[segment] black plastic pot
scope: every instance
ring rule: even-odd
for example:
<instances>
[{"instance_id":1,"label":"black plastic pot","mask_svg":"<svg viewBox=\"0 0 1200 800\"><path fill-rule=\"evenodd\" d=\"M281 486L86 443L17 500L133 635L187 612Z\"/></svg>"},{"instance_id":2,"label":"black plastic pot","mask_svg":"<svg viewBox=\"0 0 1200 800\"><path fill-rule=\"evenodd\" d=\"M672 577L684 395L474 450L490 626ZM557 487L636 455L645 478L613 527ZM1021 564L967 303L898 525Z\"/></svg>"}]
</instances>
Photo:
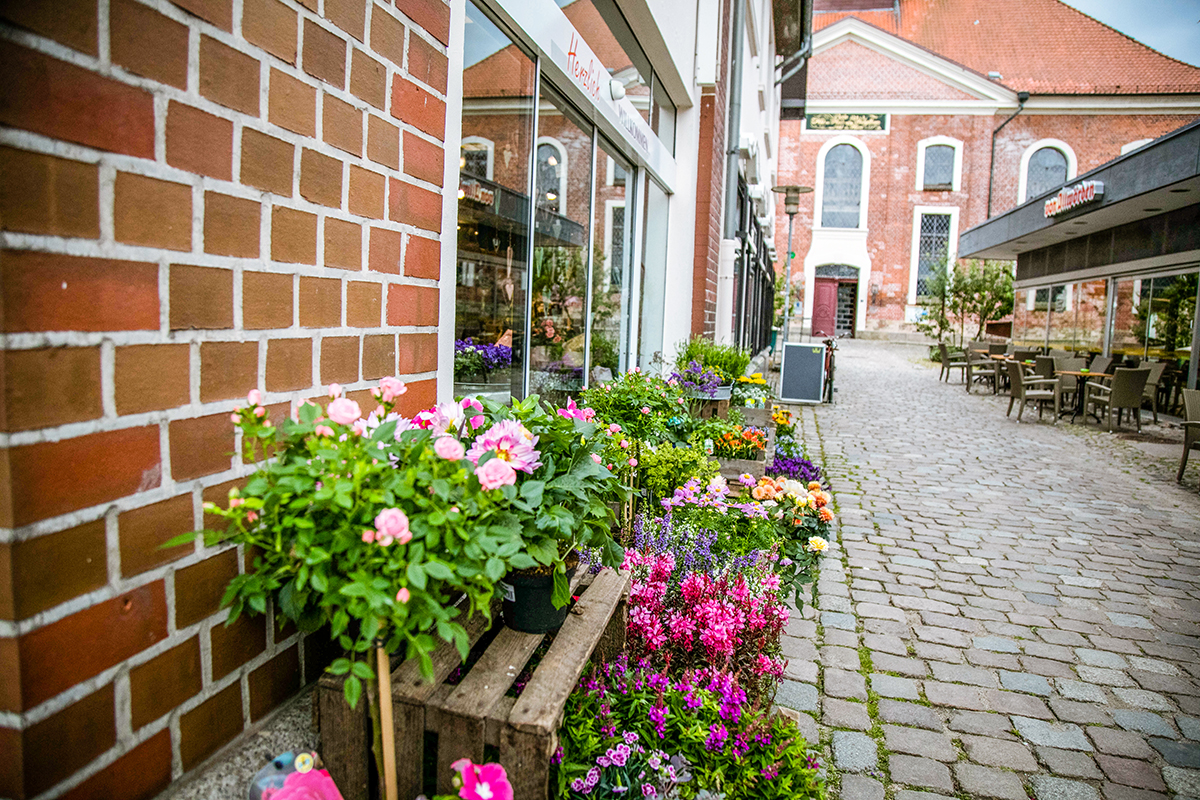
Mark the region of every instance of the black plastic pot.
<instances>
[{"instance_id":1,"label":"black plastic pot","mask_svg":"<svg viewBox=\"0 0 1200 800\"><path fill-rule=\"evenodd\" d=\"M517 571L509 573L500 583L503 600L502 608L506 626L515 630L528 633L545 633L558 630L565 622L569 609L569 604L559 609L554 607L552 600L554 574L528 574ZM567 570L566 577L569 584L577 570L577 564Z\"/></svg>"}]
</instances>

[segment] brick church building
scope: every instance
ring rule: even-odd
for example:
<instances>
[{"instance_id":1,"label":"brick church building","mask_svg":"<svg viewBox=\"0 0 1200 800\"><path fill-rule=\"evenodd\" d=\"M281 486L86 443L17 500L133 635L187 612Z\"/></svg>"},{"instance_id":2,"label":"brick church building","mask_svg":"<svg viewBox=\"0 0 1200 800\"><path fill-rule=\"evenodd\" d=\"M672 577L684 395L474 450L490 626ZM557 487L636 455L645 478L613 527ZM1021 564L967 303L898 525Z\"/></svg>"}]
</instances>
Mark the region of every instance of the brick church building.
<instances>
[{"instance_id":1,"label":"brick church building","mask_svg":"<svg viewBox=\"0 0 1200 800\"><path fill-rule=\"evenodd\" d=\"M1200 69L1167 57L1057 0L816 0L812 57L807 68L807 102L803 108L785 109L781 127L780 182L811 186L794 221L792 276L796 295L803 301L803 332L848 331L860 336L894 336L913 331L926 281L936 265L956 256L959 233L1200 117ZM777 206L775 232L778 253L787 254L787 217Z\"/></svg>"}]
</instances>

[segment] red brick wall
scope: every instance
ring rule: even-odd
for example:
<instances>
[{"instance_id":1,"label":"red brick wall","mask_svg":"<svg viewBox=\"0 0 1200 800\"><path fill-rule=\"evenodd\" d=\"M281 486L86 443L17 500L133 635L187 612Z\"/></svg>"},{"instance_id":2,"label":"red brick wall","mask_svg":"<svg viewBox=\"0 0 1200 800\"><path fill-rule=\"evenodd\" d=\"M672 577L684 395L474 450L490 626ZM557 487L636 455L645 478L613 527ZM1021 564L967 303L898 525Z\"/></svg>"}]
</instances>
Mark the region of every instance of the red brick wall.
<instances>
[{"instance_id":1,"label":"red brick wall","mask_svg":"<svg viewBox=\"0 0 1200 800\"><path fill-rule=\"evenodd\" d=\"M327 659L319 642L259 617L226 628L219 601L226 581L244 567L243 554L232 548L158 547L164 540L203 525L202 502L222 500L249 469L232 455L237 443L228 414L255 387L276 416L336 380L361 397L380 376L401 374L410 384L410 411L432 402L434 391L449 8L442 0L175 0L74 0L60 3L5 3L0 9L0 321L4 335L0 420L0 797L150 798L201 763L317 675Z\"/></svg>"}]
</instances>

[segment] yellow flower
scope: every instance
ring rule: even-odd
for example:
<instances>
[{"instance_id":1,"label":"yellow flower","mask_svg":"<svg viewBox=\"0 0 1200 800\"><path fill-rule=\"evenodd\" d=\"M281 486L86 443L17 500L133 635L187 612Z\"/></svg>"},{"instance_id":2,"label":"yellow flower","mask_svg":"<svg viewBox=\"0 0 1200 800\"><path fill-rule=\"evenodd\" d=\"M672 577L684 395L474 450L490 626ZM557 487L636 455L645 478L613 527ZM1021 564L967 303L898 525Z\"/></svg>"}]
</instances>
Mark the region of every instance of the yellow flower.
<instances>
[{"instance_id":1,"label":"yellow flower","mask_svg":"<svg viewBox=\"0 0 1200 800\"><path fill-rule=\"evenodd\" d=\"M828 549L828 542L821 537L813 536L815 537L810 537L805 547L806 550L810 552L823 553Z\"/></svg>"}]
</instances>

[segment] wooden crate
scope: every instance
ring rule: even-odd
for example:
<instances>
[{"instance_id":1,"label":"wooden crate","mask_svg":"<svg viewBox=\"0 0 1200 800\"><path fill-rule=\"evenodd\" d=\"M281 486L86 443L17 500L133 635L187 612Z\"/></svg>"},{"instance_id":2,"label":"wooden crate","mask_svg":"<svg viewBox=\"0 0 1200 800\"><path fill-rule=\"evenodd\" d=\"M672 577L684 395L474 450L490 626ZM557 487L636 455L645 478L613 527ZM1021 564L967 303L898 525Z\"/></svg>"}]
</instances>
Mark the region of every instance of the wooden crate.
<instances>
[{"instance_id":1,"label":"wooden crate","mask_svg":"<svg viewBox=\"0 0 1200 800\"><path fill-rule=\"evenodd\" d=\"M717 458L720 465L720 475L732 482L744 474L749 474L755 478L762 478L765 474L766 467L773 461L775 450L775 427L770 425L767 429L767 445L763 453L763 457L755 460Z\"/></svg>"},{"instance_id":2,"label":"wooden crate","mask_svg":"<svg viewBox=\"0 0 1200 800\"><path fill-rule=\"evenodd\" d=\"M550 759L558 745L557 734L567 700L593 653L610 660L625 648L629 575L606 568L594 577L578 573L571 592L580 596L519 698L505 696L545 636L541 634L526 634L503 627L456 686L444 682L461 661L455 648L443 642L433 653L434 681L424 681L414 660L401 663L392 671L392 683L399 793L402 800L410 800L422 792L426 731L437 734L437 792L453 794L451 763L463 757L482 763L486 744L497 747L518 799L548 798ZM347 708L341 693L342 678L325 675L318 686L323 758L346 800L367 800L378 793L371 792L370 722L363 705L355 712ZM473 647L485 633L487 624L477 617L466 626Z\"/></svg>"}]
</instances>

